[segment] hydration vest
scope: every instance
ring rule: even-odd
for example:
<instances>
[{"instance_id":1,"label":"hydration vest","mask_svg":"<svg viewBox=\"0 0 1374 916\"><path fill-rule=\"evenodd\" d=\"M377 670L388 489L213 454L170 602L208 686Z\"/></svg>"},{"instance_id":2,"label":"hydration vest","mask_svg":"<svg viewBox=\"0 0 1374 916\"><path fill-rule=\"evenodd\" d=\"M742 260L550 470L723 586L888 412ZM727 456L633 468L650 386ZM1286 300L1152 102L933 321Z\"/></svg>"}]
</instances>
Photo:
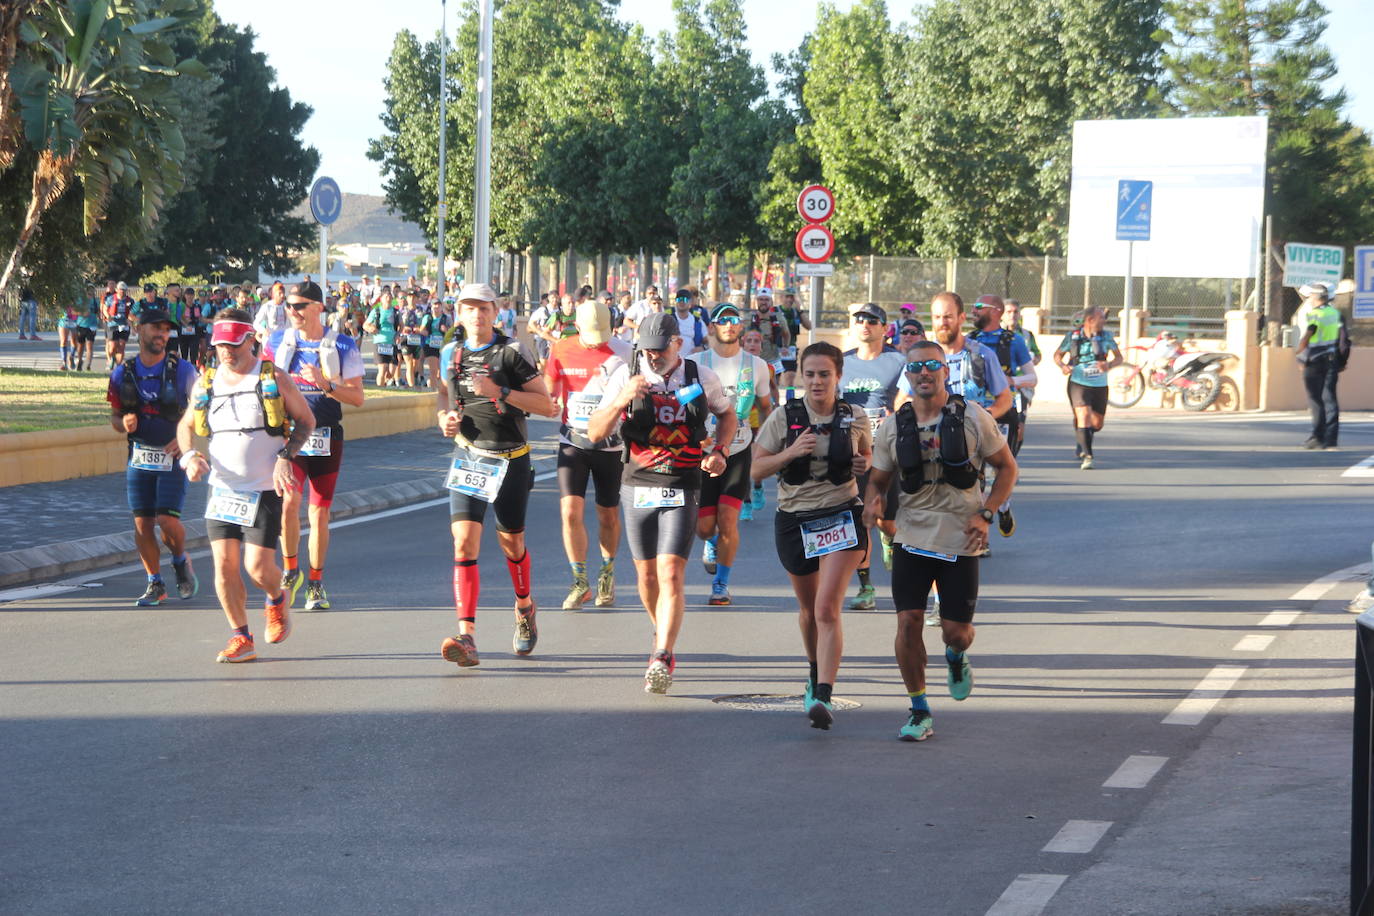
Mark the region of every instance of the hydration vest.
<instances>
[{"instance_id":1,"label":"hydration vest","mask_svg":"<svg viewBox=\"0 0 1374 916\"><path fill-rule=\"evenodd\" d=\"M466 378L467 368L463 365L464 345L463 339L459 339L453 344L454 349L451 355L447 383L451 403L455 409L466 402L461 392L459 383ZM513 345L514 341L499 331L493 331L493 338L487 349L491 356L500 348Z\"/></svg>"},{"instance_id":2,"label":"hydration vest","mask_svg":"<svg viewBox=\"0 0 1374 916\"><path fill-rule=\"evenodd\" d=\"M940 462L943 468L943 480L958 489L970 489L977 483L979 474L969 457L965 431L965 417L966 403L963 397L951 395L942 410L938 426ZM901 490L907 494L915 493L928 483L936 482L925 479L924 464L919 427L912 404L907 401L896 413L896 453Z\"/></svg>"},{"instance_id":3,"label":"hydration vest","mask_svg":"<svg viewBox=\"0 0 1374 916\"><path fill-rule=\"evenodd\" d=\"M260 427L270 435L286 437L286 417L283 400L276 384L274 362L264 359L260 363L255 391L263 410L265 426ZM213 397L213 381L217 370L212 366L206 368L196 388L194 400L194 432L201 437L209 437L211 433L208 418ZM252 432L258 428L240 430L240 432Z\"/></svg>"},{"instance_id":4,"label":"hydration vest","mask_svg":"<svg viewBox=\"0 0 1374 916\"><path fill-rule=\"evenodd\" d=\"M630 405L621 426L620 434L624 440L624 461L630 462L630 447L632 443L645 448L657 447L657 443L650 443L650 437L655 427L677 425L660 423L655 411L655 395L650 393L636 398ZM706 421L709 411L706 404L706 396L703 390L686 405L686 415L684 424L687 428L687 443L699 443L706 437ZM697 362L683 359L682 363L684 374L684 389L700 382ZM629 372L630 378L639 374L639 351L635 350L632 356ZM674 396L660 393L658 398Z\"/></svg>"},{"instance_id":5,"label":"hydration vest","mask_svg":"<svg viewBox=\"0 0 1374 916\"><path fill-rule=\"evenodd\" d=\"M1009 380L1013 374L1013 368L1011 364L1012 356L1012 345L1015 334L1012 330L1000 329L995 344L993 348L997 356L1000 365Z\"/></svg>"},{"instance_id":6,"label":"hydration vest","mask_svg":"<svg viewBox=\"0 0 1374 916\"><path fill-rule=\"evenodd\" d=\"M1090 343L1093 361L1103 361L1107 359L1107 353L1099 335L1088 337L1081 328L1070 333L1070 340L1074 347L1074 356L1076 363L1084 356L1083 343Z\"/></svg>"},{"instance_id":7,"label":"hydration vest","mask_svg":"<svg viewBox=\"0 0 1374 916\"><path fill-rule=\"evenodd\" d=\"M169 351L165 355L159 395L154 402L159 417L174 424L179 421L185 410L176 385L179 363L178 357ZM135 371L137 356L125 359L118 394L122 414L139 413L143 402L138 386L138 381Z\"/></svg>"},{"instance_id":8,"label":"hydration vest","mask_svg":"<svg viewBox=\"0 0 1374 916\"><path fill-rule=\"evenodd\" d=\"M789 485L798 486L812 480L823 480L835 485L842 484L852 479L853 450L850 442L849 431L853 421L852 407L841 399L837 399L834 414L829 427L830 433L826 473L819 477L813 477L811 470L812 455L805 455L797 458L785 465L781 472L781 479ZM784 447L788 447L806 430L813 426L803 398L787 401L785 408L787 427Z\"/></svg>"},{"instance_id":9,"label":"hydration vest","mask_svg":"<svg viewBox=\"0 0 1374 916\"><path fill-rule=\"evenodd\" d=\"M340 378L341 368L337 342L339 334L332 328L326 330L318 348L320 367L326 378L331 380ZM276 364L289 374L292 363L299 347L299 332L294 328L286 328L284 332L277 350L274 355Z\"/></svg>"}]
</instances>

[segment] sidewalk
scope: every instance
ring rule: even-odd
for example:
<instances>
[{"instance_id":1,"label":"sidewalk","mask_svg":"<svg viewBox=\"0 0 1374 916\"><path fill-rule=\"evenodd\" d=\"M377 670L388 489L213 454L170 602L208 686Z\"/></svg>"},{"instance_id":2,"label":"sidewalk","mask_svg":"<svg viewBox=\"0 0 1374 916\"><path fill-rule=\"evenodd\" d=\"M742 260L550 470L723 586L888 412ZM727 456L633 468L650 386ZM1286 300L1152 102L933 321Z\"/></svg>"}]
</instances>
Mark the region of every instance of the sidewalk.
<instances>
[{"instance_id":1,"label":"sidewalk","mask_svg":"<svg viewBox=\"0 0 1374 916\"><path fill-rule=\"evenodd\" d=\"M55 482L0 488L0 516L10 522L0 530L0 587L20 585L86 570L137 561L122 473ZM331 515L336 520L445 496L443 484L453 444L433 429L345 442L344 459ZM550 419L531 417L529 423L536 472L552 470L557 454L557 425ZM203 514L208 487L203 483L191 483L183 511L189 549L206 546Z\"/></svg>"}]
</instances>

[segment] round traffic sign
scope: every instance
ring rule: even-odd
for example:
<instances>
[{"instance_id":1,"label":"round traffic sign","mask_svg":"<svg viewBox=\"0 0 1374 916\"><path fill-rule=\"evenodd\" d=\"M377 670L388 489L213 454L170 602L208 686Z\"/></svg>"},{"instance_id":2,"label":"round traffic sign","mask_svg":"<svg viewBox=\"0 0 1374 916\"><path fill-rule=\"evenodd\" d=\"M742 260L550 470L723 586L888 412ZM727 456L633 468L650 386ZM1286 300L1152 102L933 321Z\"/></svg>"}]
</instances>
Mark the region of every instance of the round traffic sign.
<instances>
[{"instance_id":1,"label":"round traffic sign","mask_svg":"<svg viewBox=\"0 0 1374 916\"><path fill-rule=\"evenodd\" d=\"M824 226L817 224L803 226L797 234L795 242L795 248L799 257L810 263L821 263L826 261L833 255L835 248L835 241L831 232Z\"/></svg>"},{"instance_id":2,"label":"round traffic sign","mask_svg":"<svg viewBox=\"0 0 1374 916\"><path fill-rule=\"evenodd\" d=\"M316 180L311 189L309 200L312 214L318 223L327 226L335 222L341 213L342 197L338 184L331 178L323 176Z\"/></svg>"},{"instance_id":3,"label":"round traffic sign","mask_svg":"<svg viewBox=\"0 0 1374 916\"><path fill-rule=\"evenodd\" d=\"M833 215L835 204L834 197L825 186L813 184L806 187L800 192L797 202L797 210L804 220L812 224L823 223Z\"/></svg>"}]
</instances>

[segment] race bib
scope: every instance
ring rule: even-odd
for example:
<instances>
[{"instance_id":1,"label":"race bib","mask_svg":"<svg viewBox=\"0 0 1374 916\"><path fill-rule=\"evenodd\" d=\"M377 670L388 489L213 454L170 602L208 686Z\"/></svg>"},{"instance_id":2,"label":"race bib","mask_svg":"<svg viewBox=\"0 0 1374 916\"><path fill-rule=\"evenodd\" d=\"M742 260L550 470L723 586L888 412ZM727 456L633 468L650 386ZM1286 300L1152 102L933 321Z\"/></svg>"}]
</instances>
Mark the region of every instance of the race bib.
<instances>
[{"instance_id":1,"label":"race bib","mask_svg":"<svg viewBox=\"0 0 1374 916\"><path fill-rule=\"evenodd\" d=\"M652 487L636 486L634 490L634 508L664 508L681 507L685 505L685 495L683 490L675 488Z\"/></svg>"},{"instance_id":2,"label":"race bib","mask_svg":"<svg viewBox=\"0 0 1374 916\"><path fill-rule=\"evenodd\" d=\"M331 453L331 435L332 431L329 426L316 428L299 452L299 456L314 457L328 457Z\"/></svg>"},{"instance_id":3,"label":"race bib","mask_svg":"<svg viewBox=\"0 0 1374 916\"><path fill-rule=\"evenodd\" d=\"M1004 438L1009 437L1009 425L1002 423L997 423L997 428Z\"/></svg>"},{"instance_id":4,"label":"race bib","mask_svg":"<svg viewBox=\"0 0 1374 916\"><path fill-rule=\"evenodd\" d=\"M1102 371L1096 362L1081 366L1083 377L1093 378L1102 375Z\"/></svg>"},{"instance_id":5,"label":"race bib","mask_svg":"<svg viewBox=\"0 0 1374 916\"><path fill-rule=\"evenodd\" d=\"M410 346L419 346L423 344L423 339L422 335L416 334L410 334L406 336L406 343Z\"/></svg>"},{"instance_id":6,"label":"race bib","mask_svg":"<svg viewBox=\"0 0 1374 916\"><path fill-rule=\"evenodd\" d=\"M858 542L857 533L852 512L847 510L835 515L802 523L801 527L805 559L818 557L857 546Z\"/></svg>"},{"instance_id":7,"label":"race bib","mask_svg":"<svg viewBox=\"0 0 1374 916\"><path fill-rule=\"evenodd\" d=\"M567 405L568 423L570 428L584 433L588 429L590 415L595 412L602 398L602 394L590 394L583 392L577 392L569 400Z\"/></svg>"},{"instance_id":8,"label":"race bib","mask_svg":"<svg viewBox=\"0 0 1374 916\"><path fill-rule=\"evenodd\" d=\"M747 420L740 420L738 424L731 443L732 448L743 445L747 445L752 440L752 431Z\"/></svg>"},{"instance_id":9,"label":"race bib","mask_svg":"<svg viewBox=\"0 0 1374 916\"><path fill-rule=\"evenodd\" d=\"M133 443L128 466L133 469L163 472L173 470L172 458L165 449L151 446L136 442Z\"/></svg>"},{"instance_id":10,"label":"race bib","mask_svg":"<svg viewBox=\"0 0 1374 916\"><path fill-rule=\"evenodd\" d=\"M206 519L219 521L244 527L253 527L256 520L261 496L261 492L238 492L224 487L214 486L211 491L204 515Z\"/></svg>"},{"instance_id":11,"label":"race bib","mask_svg":"<svg viewBox=\"0 0 1374 916\"><path fill-rule=\"evenodd\" d=\"M863 409L869 418L871 428L875 435L878 429L886 415L886 408L882 407L872 408L867 407Z\"/></svg>"},{"instance_id":12,"label":"race bib","mask_svg":"<svg viewBox=\"0 0 1374 916\"><path fill-rule=\"evenodd\" d=\"M774 359L770 364L776 373L780 374L785 371L781 358L777 359Z\"/></svg>"},{"instance_id":13,"label":"race bib","mask_svg":"<svg viewBox=\"0 0 1374 916\"><path fill-rule=\"evenodd\" d=\"M783 360L795 360L797 356L797 348L794 346L787 346L779 349L779 358Z\"/></svg>"},{"instance_id":14,"label":"race bib","mask_svg":"<svg viewBox=\"0 0 1374 916\"><path fill-rule=\"evenodd\" d=\"M383 356L388 356L394 354L394 345L387 343L377 343L375 346L376 354Z\"/></svg>"},{"instance_id":15,"label":"race bib","mask_svg":"<svg viewBox=\"0 0 1374 916\"><path fill-rule=\"evenodd\" d=\"M174 328L169 330L169 338L179 337L179 331Z\"/></svg>"},{"instance_id":16,"label":"race bib","mask_svg":"<svg viewBox=\"0 0 1374 916\"><path fill-rule=\"evenodd\" d=\"M427 346L432 349L442 349L443 343L443 333L434 333L429 336Z\"/></svg>"},{"instance_id":17,"label":"race bib","mask_svg":"<svg viewBox=\"0 0 1374 916\"><path fill-rule=\"evenodd\" d=\"M114 327L115 331L120 333L124 333L129 331L129 325L125 324L115 324Z\"/></svg>"},{"instance_id":18,"label":"race bib","mask_svg":"<svg viewBox=\"0 0 1374 916\"><path fill-rule=\"evenodd\" d=\"M490 503L495 500L507 472L509 464L508 460L497 458L478 458L474 459L454 458L445 484L446 488Z\"/></svg>"},{"instance_id":19,"label":"race bib","mask_svg":"<svg viewBox=\"0 0 1374 916\"><path fill-rule=\"evenodd\" d=\"M959 558L954 554L948 554L925 550L912 547L906 545L902 545L903 549L908 553L914 555L937 559L948 562L954 562Z\"/></svg>"}]
</instances>

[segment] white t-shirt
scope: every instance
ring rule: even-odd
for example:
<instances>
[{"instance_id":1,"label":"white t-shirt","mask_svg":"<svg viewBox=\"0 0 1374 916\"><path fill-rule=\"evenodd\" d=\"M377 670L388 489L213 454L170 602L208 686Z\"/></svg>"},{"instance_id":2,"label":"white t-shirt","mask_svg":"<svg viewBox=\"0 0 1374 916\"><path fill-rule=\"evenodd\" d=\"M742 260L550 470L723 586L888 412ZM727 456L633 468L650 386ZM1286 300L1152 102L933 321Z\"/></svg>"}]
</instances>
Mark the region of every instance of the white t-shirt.
<instances>
[{"instance_id":1,"label":"white t-shirt","mask_svg":"<svg viewBox=\"0 0 1374 916\"><path fill-rule=\"evenodd\" d=\"M702 387L708 409L713 415L720 415L733 408L732 400L726 395L719 376L709 368L698 366L698 382ZM639 372L649 384L651 391L663 392L677 391L685 386L685 360L680 360L678 364L666 378L653 373L641 355ZM617 398L631 376L634 367L627 364L619 367L611 376L605 385L602 403L607 403ZM618 417L612 432L618 432L622 418Z\"/></svg>"},{"instance_id":2,"label":"white t-shirt","mask_svg":"<svg viewBox=\"0 0 1374 916\"><path fill-rule=\"evenodd\" d=\"M753 437L748 418L760 388L767 392L770 375L768 365L759 357L742 350L733 357L722 357L709 346L689 357L700 366L714 372L719 378L726 396L734 402L739 423L735 434L728 448L728 455L732 456L750 447ZM708 428L714 436L716 421L714 415L708 421Z\"/></svg>"}]
</instances>

